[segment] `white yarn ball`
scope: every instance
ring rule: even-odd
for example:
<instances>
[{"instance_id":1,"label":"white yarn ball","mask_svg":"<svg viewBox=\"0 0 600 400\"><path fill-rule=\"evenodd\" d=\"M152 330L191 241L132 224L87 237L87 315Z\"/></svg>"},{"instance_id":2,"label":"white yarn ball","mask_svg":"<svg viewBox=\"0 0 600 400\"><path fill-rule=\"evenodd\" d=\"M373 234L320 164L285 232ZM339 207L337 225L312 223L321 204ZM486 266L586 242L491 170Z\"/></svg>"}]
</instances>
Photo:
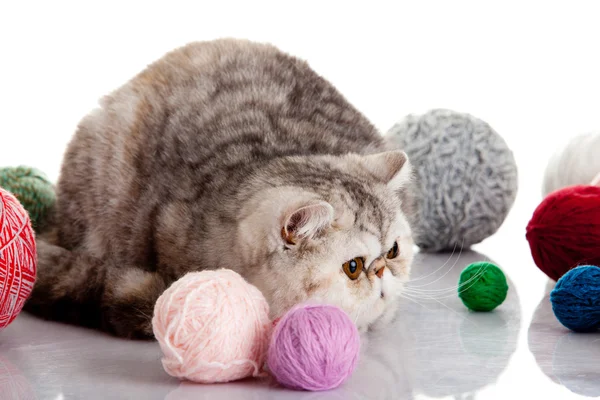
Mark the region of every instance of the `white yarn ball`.
<instances>
[{"instance_id":1,"label":"white yarn ball","mask_svg":"<svg viewBox=\"0 0 600 400\"><path fill-rule=\"evenodd\" d=\"M588 185L600 179L600 132L595 132L577 136L568 142L567 145L555 152L549 161L545 171L542 190L544 198L550 193L565 187L576 185Z\"/></svg>"}]
</instances>

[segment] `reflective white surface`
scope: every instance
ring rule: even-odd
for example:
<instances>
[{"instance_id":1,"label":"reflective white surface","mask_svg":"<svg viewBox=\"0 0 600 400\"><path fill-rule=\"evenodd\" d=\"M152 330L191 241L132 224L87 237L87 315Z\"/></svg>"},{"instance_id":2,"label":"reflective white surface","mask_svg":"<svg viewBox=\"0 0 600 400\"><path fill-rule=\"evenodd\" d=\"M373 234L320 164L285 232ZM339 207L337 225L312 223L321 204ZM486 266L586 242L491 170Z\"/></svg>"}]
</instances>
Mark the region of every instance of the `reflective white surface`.
<instances>
[{"instance_id":1,"label":"reflective white surface","mask_svg":"<svg viewBox=\"0 0 600 400\"><path fill-rule=\"evenodd\" d=\"M35 165L56 181L64 149L81 118L96 106L98 98L116 88L162 54L189 41L231 36L270 42L310 62L318 72L334 83L383 133L405 115L442 107L470 113L490 123L513 148L519 169L519 194L510 215L498 233L474 248L482 254L425 256L413 266L414 280L442 267L435 275L411 283L415 287L441 279L420 289L451 289L437 293L438 300L422 298L404 302L396 325L369 338L358 371L341 389L325 393L306 393L283 390L263 380L210 386L181 383L165 374L160 363L160 350L155 343L122 341L93 331L41 321L24 314L0 334L0 399L262 399L266 398L341 399L566 399L600 395L600 334L572 334L555 320L546 296L550 288L547 279L534 265L523 233L528 220L539 202L544 168L553 151L571 136L600 129L598 106L600 59L598 49L600 3L596 1L562 2L535 1L519 2L345 2L305 0L301 2L257 1L171 2L102 2L102 7L86 2L0 2L0 48L7 61L0 63L0 165ZM462 305L453 290L459 273L468 263L484 258L498 262L510 279L511 291L505 303L492 314L471 314Z\"/></svg>"},{"instance_id":2,"label":"reflective white surface","mask_svg":"<svg viewBox=\"0 0 600 400\"><path fill-rule=\"evenodd\" d=\"M39 320L24 313L0 334L0 399L229 399L415 399L448 398L456 399L529 398L560 399L600 396L600 334L572 334L555 321L546 293L552 285L536 272L535 285L513 279L508 272L510 290L506 301L492 313L470 313L461 303L454 288L461 270L469 263L480 260L499 261L476 252L464 251L456 254L418 255L415 261L413 279L409 286L418 296L403 300L397 321L387 329L364 336L361 362L352 378L338 389L320 393L298 392L280 388L269 380L252 380L228 384L208 385L180 382L164 373L160 361L160 349L156 343L120 340L95 331ZM519 292L541 285L536 304L525 305Z\"/></svg>"}]
</instances>

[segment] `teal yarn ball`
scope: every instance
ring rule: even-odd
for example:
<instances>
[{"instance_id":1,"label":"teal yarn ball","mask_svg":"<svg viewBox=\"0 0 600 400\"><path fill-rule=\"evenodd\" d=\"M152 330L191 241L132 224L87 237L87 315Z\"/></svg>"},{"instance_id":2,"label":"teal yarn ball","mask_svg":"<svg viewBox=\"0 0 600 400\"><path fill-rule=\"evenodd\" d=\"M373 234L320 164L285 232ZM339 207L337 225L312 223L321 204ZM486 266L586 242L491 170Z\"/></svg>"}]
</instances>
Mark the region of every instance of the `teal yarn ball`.
<instances>
[{"instance_id":1,"label":"teal yarn ball","mask_svg":"<svg viewBox=\"0 0 600 400\"><path fill-rule=\"evenodd\" d=\"M592 332L600 329L600 267L589 265L574 268L561 277L550 294L550 299L554 314L559 322L567 328L576 332Z\"/></svg>"},{"instance_id":2,"label":"teal yarn ball","mask_svg":"<svg viewBox=\"0 0 600 400\"><path fill-rule=\"evenodd\" d=\"M500 268L489 262L476 262L466 267L462 272L459 279L458 294L460 298L467 308L474 311L490 311L496 308L506 299L508 288L506 277Z\"/></svg>"},{"instance_id":3,"label":"teal yarn ball","mask_svg":"<svg viewBox=\"0 0 600 400\"><path fill-rule=\"evenodd\" d=\"M41 227L54 205L56 200L56 196L54 187L43 172L31 167L23 166L11 167L0 168L0 187L12 193L19 201L28 213L34 229Z\"/></svg>"}]
</instances>

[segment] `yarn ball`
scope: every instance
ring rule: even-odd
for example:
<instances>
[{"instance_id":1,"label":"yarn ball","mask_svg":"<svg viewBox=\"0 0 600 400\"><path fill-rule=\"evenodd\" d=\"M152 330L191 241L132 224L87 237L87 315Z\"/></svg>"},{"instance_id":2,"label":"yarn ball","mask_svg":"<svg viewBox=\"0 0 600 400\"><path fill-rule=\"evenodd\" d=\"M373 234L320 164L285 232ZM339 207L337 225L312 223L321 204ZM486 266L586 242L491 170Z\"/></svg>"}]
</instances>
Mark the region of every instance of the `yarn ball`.
<instances>
[{"instance_id":1,"label":"yarn ball","mask_svg":"<svg viewBox=\"0 0 600 400\"><path fill-rule=\"evenodd\" d=\"M467 308L474 311L491 311L503 303L507 296L508 288L506 277L500 268L489 262L476 262L466 267L462 272L459 279L458 289L459 297Z\"/></svg>"},{"instance_id":2,"label":"yarn ball","mask_svg":"<svg viewBox=\"0 0 600 400\"><path fill-rule=\"evenodd\" d=\"M589 332L598 330L600 327L600 268L592 265L586 265L574 268L561 277L550 294L550 299L554 314L559 322L567 328L577 332Z\"/></svg>"},{"instance_id":3,"label":"yarn ball","mask_svg":"<svg viewBox=\"0 0 600 400\"><path fill-rule=\"evenodd\" d=\"M594 132L576 136L558 149L551 157L546 167L543 180L542 193L544 197L557 190L570 186L590 184L600 172L600 157L596 156L600 153L600 132Z\"/></svg>"},{"instance_id":4,"label":"yarn ball","mask_svg":"<svg viewBox=\"0 0 600 400\"><path fill-rule=\"evenodd\" d=\"M25 166L9 167L0 169L0 186L15 195L28 213L34 228L40 227L54 205L56 200L55 189L44 173L36 169Z\"/></svg>"},{"instance_id":5,"label":"yarn ball","mask_svg":"<svg viewBox=\"0 0 600 400\"><path fill-rule=\"evenodd\" d=\"M409 157L416 173L415 192L416 200L415 215L411 221L414 233L415 242L423 251L436 252L471 246L482 241L497 231L505 219L515 200L518 186L517 168L513 154L503 139L486 123L470 115L442 109L434 109L422 115L410 115L390 129L387 136L392 143L405 151Z\"/></svg>"},{"instance_id":6,"label":"yarn ball","mask_svg":"<svg viewBox=\"0 0 600 400\"><path fill-rule=\"evenodd\" d=\"M260 376L265 360L271 326L268 305L260 290L248 283L236 272L226 269L190 272L172 284L159 298L156 303L152 322L154 334L159 343L164 355L162 362L165 371L172 376L202 383L226 382L253 376Z\"/></svg>"},{"instance_id":7,"label":"yarn ball","mask_svg":"<svg viewBox=\"0 0 600 400\"><path fill-rule=\"evenodd\" d=\"M576 266L589 264L600 265L600 187L579 185L565 188L552 193L544 199L536 209L526 229L526 235L535 264L550 278L556 281L568 271Z\"/></svg>"},{"instance_id":8,"label":"yarn ball","mask_svg":"<svg viewBox=\"0 0 600 400\"><path fill-rule=\"evenodd\" d=\"M279 383L289 388L316 391L328 390L339 386L351 375L355 368L358 360L360 348L360 340L358 331L356 326L350 318L343 310L331 305L299 305L287 312L276 325L270 342L267 363L269 370Z\"/></svg>"},{"instance_id":9,"label":"yarn ball","mask_svg":"<svg viewBox=\"0 0 600 400\"><path fill-rule=\"evenodd\" d=\"M17 199L10 193L0 188L0 329L4 328L14 320L21 310L32 290L36 279L36 267L37 257L34 233L27 213Z\"/></svg>"}]
</instances>

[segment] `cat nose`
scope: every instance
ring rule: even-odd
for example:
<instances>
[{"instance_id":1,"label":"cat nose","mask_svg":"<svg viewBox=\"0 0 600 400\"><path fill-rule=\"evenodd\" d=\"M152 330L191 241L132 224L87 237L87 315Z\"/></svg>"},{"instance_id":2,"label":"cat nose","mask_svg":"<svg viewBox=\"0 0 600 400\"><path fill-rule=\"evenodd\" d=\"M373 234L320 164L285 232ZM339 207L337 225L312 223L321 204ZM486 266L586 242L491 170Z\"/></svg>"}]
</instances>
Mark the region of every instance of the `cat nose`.
<instances>
[{"instance_id":1,"label":"cat nose","mask_svg":"<svg viewBox=\"0 0 600 400\"><path fill-rule=\"evenodd\" d=\"M371 268L375 273L375 275L379 277L381 279L383 275L385 268L386 264L385 260L383 256L381 256L374 260L371 266Z\"/></svg>"}]
</instances>

